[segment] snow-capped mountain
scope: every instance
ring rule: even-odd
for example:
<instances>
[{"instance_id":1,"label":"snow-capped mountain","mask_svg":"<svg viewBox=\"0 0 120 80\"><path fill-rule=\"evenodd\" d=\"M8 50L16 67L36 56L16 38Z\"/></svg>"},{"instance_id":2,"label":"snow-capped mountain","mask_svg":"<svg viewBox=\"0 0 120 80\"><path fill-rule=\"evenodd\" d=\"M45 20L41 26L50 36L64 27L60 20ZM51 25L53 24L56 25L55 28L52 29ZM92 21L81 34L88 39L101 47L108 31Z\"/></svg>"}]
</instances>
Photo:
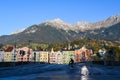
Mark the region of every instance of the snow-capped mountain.
<instances>
[{"instance_id":1,"label":"snow-capped mountain","mask_svg":"<svg viewBox=\"0 0 120 80\"><path fill-rule=\"evenodd\" d=\"M92 28L92 23L86 22L78 22L75 24L72 25L76 28L74 29L80 31L91 30Z\"/></svg>"},{"instance_id":2,"label":"snow-capped mountain","mask_svg":"<svg viewBox=\"0 0 120 80\"><path fill-rule=\"evenodd\" d=\"M92 30L103 28L106 28L111 26L120 22L120 15L114 15L116 16L112 16L108 18L108 19L93 23L87 22L78 22L74 24L70 24L65 22L58 18L53 20L51 20L44 22L45 25L49 25L53 27L65 30L79 31Z\"/></svg>"},{"instance_id":3,"label":"snow-capped mountain","mask_svg":"<svg viewBox=\"0 0 120 80\"><path fill-rule=\"evenodd\" d=\"M116 16L112 16L105 20L104 20L97 22L93 23L85 22L77 22L77 23L72 26L74 26L78 28L78 30L82 31L89 30L93 30L103 28L107 28L120 22L120 15L114 15Z\"/></svg>"},{"instance_id":4,"label":"snow-capped mountain","mask_svg":"<svg viewBox=\"0 0 120 80\"><path fill-rule=\"evenodd\" d=\"M3 36L0 37L0 43L2 44L7 43L5 44L10 43L16 43L14 42L20 43L24 43L29 41L30 40L34 41L32 42L48 43L61 42L65 41L69 41L73 40L77 38L82 38L86 37L91 38L100 39L115 40L120 39L120 15L115 15L117 16L112 16L107 19L97 22L93 23L85 22L78 22L75 24L70 24L63 21L59 19L49 20L40 24L33 25L29 27L24 30L22 30L18 31L11 35Z\"/></svg>"},{"instance_id":5,"label":"snow-capped mountain","mask_svg":"<svg viewBox=\"0 0 120 80\"><path fill-rule=\"evenodd\" d=\"M11 36L13 34L17 34L22 32L26 29L24 28L22 29L21 29L11 33Z\"/></svg>"},{"instance_id":6,"label":"snow-capped mountain","mask_svg":"<svg viewBox=\"0 0 120 80\"><path fill-rule=\"evenodd\" d=\"M51 20L44 22L45 25L49 25L56 28L66 30L72 30L73 28L73 26L72 25L65 22L58 18L57 19Z\"/></svg>"}]
</instances>

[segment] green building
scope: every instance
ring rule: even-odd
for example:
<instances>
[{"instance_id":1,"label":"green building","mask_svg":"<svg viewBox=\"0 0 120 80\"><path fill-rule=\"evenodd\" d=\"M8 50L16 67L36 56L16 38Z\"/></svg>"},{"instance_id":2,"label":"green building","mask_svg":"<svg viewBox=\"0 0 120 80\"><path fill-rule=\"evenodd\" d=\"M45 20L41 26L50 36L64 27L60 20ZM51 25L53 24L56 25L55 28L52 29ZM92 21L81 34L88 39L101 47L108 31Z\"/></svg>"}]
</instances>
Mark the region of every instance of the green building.
<instances>
[{"instance_id":1,"label":"green building","mask_svg":"<svg viewBox=\"0 0 120 80\"><path fill-rule=\"evenodd\" d=\"M63 64L69 64L70 59L71 57L74 61L74 51L62 51L63 57Z\"/></svg>"},{"instance_id":2,"label":"green building","mask_svg":"<svg viewBox=\"0 0 120 80\"><path fill-rule=\"evenodd\" d=\"M36 62L40 62L40 51L33 51L32 54L32 61Z\"/></svg>"}]
</instances>

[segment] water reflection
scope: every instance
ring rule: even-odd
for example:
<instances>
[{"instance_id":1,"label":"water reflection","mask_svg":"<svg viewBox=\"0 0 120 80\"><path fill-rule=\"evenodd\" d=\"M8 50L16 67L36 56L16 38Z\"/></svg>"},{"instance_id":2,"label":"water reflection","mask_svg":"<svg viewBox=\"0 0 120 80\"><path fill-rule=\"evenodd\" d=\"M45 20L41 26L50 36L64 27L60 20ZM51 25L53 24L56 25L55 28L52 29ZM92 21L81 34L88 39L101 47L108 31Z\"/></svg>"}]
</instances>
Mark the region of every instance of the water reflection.
<instances>
[{"instance_id":1,"label":"water reflection","mask_svg":"<svg viewBox=\"0 0 120 80\"><path fill-rule=\"evenodd\" d=\"M81 72L81 79L79 80L88 80L89 72L88 68L86 68L88 67L84 65L83 67L82 65Z\"/></svg>"},{"instance_id":2,"label":"water reflection","mask_svg":"<svg viewBox=\"0 0 120 80\"><path fill-rule=\"evenodd\" d=\"M88 80L88 76L81 76L81 79L79 80Z\"/></svg>"},{"instance_id":3,"label":"water reflection","mask_svg":"<svg viewBox=\"0 0 120 80\"><path fill-rule=\"evenodd\" d=\"M81 74L85 76L89 75L89 71L87 67L86 66L82 66L81 70Z\"/></svg>"}]
</instances>

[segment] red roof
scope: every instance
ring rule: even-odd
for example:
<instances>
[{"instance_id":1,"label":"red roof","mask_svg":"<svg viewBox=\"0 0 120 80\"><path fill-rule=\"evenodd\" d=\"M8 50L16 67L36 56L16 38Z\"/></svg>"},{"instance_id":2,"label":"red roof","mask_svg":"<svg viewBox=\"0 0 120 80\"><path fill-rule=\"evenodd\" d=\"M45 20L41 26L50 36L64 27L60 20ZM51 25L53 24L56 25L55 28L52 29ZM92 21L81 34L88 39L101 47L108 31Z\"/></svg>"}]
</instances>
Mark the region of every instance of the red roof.
<instances>
[{"instance_id":1,"label":"red roof","mask_svg":"<svg viewBox=\"0 0 120 80\"><path fill-rule=\"evenodd\" d=\"M13 49L13 47L6 47L8 48L4 51L7 52L11 52Z\"/></svg>"}]
</instances>

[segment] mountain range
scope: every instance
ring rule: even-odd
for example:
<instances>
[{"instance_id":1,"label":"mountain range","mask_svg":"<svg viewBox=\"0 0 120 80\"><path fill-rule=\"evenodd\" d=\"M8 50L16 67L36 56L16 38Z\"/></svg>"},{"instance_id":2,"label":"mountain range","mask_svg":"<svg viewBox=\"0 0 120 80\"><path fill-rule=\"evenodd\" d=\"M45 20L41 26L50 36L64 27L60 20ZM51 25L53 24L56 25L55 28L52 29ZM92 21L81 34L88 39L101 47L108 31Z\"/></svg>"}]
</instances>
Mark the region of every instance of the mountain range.
<instances>
[{"instance_id":1,"label":"mountain range","mask_svg":"<svg viewBox=\"0 0 120 80\"><path fill-rule=\"evenodd\" d=\"M67 41L71 41L78 38L92 38L97 39L112 40L112 41L120 39L120 15L114 15L116 16L112 16L104 20L92 23L88 22L78 22L74 24L70 24L63 21L59 19L50 20L39 24L32 25L25 29L19 30L16 32L14 32L10 35L6 35L0 36L0 44L18 43L25 43L29 41L30 39L32 42L45 43L53 43Z\"/></svg>"}]
</instances>

